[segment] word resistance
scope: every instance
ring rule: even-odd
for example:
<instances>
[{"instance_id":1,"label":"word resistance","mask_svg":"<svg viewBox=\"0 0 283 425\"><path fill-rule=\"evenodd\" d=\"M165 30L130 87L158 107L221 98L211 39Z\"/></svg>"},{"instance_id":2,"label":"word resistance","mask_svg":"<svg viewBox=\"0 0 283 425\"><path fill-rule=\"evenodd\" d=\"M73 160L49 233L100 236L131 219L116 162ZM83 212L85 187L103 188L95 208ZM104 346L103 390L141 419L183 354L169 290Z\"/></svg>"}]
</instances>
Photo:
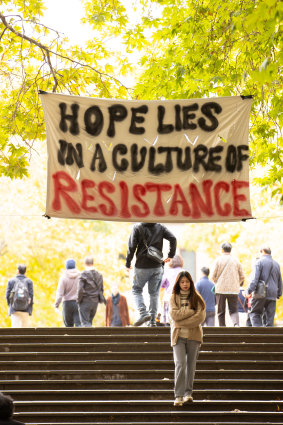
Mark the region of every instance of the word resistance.
<instances>
[{"instance_id":1,"label":"word resistance","mask_svg":"<svg viewBox=\"0 0 283 425\"><path fill-rule=\"evenodd\" d=\"M68 211L74 215L88 215L94 218L98 216L111 217L126 219L145 218L153 215L157 217L191 217L195 219L213 217L247 217L251 214L240 204L247 201L249 183L245 181L233 180L229 182L222 180L214 182L210 179L204 180L201 184L189 183L182 187L178 184L145 182L147 183L130 185L122 180L115 184L108 181L95 182L94 180L85 179L78 183L64 171L58 171L52 175L53 179L53 190L52 209L57 212Z\"/></svg>"}]
</instances>

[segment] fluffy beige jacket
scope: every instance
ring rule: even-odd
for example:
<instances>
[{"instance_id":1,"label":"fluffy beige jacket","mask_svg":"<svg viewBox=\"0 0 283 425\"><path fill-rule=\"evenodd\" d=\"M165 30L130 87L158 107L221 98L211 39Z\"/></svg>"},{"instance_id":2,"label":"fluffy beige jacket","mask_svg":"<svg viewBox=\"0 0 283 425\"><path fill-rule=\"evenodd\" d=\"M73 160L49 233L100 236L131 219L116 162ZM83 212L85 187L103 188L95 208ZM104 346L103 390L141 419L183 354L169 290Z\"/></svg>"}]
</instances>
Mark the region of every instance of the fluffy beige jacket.
<instances>
[{"instance_id":1,"label":"fluffy beige jacket","mask_svg":"<svg viewBox=\"0 0 283 425\"><path fill-rule=\"evenodd\" d=\"M169 305L169 309L171 320L171 346L176 345L181 327L189 330L189 338L187 339L198 341L202 343L203 339L203 334L201 325L205 319L206 314L205 309L198 304L198 310L193 310L190 305L181 307L180 295L176 293L176 303L175 300L175 294L171 294Z\"/></svg>"},{"instance_id":2,"label":"fluffy beige jacket","mask_svg":"<svg viewBox=\"0 0 283 425\"><path fill-rule=\"evenodd\" d=\"M216 259L211 276L211 280L215 283L215 294L238 294L240 289L240 285L244 280L245 278L242 267L238 259L229 254L223 254Z\"/></svg>"}]
</instances>

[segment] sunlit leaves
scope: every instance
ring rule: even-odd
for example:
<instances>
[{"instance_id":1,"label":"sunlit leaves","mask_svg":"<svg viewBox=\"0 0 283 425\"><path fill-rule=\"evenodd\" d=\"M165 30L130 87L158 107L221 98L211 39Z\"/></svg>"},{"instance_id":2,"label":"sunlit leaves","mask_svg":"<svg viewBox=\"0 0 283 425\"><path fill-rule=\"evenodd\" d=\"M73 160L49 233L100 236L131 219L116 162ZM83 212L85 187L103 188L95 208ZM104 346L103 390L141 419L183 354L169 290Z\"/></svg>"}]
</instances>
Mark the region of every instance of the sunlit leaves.
<instances>
[{"instance_id":1,"label":"sunlit leaves","mask_svg":"<svg viewBox=\"0 0 283 425\"><path fill-rule=\"evenodd\" d=\"M1 2L0 11L2 18L0 25L1 44L0 53L0 70L1 82L0 89L1 103L0 126L2 134L0 149L3 143L8 143L13 136L13 144L19 148L24 144L27 149L23 155L16 150L12 153L8 151L0 155L0 174L12 177L20 177L27 174L29 156L32 151L32 145L36 139L42 140L46 137L42 109L38 94L39 90L48 91L55 91L70 94L103 97L129 97L129 92L119 79L119 75L125 75L131 71L131 67L126 59L119 55L116 60L103 43L103 38L110 35L114 36L126 23L125 10L122 4L116 0L111 2L84 2L86 6L86 17L96 20L96 27L86 47L78 46L71 46L67 39L60 34L60 28L46 28L41 20L45 6L44 0L13 0Z\"/></svg>"},{"instance_id":2,"label":"sunlit leaves","mask_svg":"<svg viewBox=\"0 0 283 425\"><path fill-rule=\"evenodd\" d=\"M165 1L148 1L147 4L157 4L162 6L155 18L144 16L143 24L138 26L136 31L132 29L129 45L145 51L140 63L143 68L143 72L136 86L135 94L137 98L147 98L151 99L197 97L210 96L253 95L254 99L251 118L251 166L268 165L270 171L269 184L276 186L281 183L281 176L279 171L282 167L283 149L281 136L282 116L282 38L282 3L275 0L213 1Z\"/></svg>"}]
</instances>

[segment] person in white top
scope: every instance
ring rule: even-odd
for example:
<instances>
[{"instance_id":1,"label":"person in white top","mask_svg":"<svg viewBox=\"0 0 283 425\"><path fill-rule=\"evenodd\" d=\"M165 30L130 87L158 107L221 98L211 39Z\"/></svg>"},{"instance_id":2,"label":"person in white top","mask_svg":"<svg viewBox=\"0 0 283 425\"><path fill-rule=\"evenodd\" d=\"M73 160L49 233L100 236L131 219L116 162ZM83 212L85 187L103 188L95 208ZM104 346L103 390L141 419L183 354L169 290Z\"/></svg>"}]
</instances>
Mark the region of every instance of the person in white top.
<instances>
[{"instance_id":1,"label":"person in white top","mask_svg":"<svg viewBox=\"0 0 283 425\"><path fill-rule=\"evenodd\" d=\"M168 268L165 269L164 272L161 284L161 288L164 288L164 293L162 303L162 309L161 322L165 324L166 326L170 326L169 307L169 303L170 297L178 275L183 270L184 262L183 258L179 255L175 255L168 263Z\"/></svg>"}]
</instances>

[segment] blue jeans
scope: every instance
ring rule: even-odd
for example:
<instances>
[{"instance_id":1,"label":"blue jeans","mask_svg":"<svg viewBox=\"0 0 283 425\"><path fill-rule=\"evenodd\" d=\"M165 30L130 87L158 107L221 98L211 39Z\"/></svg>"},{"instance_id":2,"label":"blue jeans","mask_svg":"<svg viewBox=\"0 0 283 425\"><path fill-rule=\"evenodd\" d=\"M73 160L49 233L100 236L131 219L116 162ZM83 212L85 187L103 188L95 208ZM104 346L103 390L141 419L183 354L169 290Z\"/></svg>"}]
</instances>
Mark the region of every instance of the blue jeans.
<instances>
[{"instance_id":1,"label":"blue jeans","mask_svg":"<svg viewBox=\"0 0 283 425\"><path fill-rule=\"evenodd\" d=\"M148 292L150 297L149 312L151 316L151 321L155 321L156 316L158 307L158 303L160 290L161 282L163 274L163 266L155 268L147 268L149 269L141 268L134 268L134 274L132 291L135 303L140 315L144 315L146 312L146 307L144 303L143 293L143 289L146 283L148 283Z\"/></svg>"}]
</instances>

